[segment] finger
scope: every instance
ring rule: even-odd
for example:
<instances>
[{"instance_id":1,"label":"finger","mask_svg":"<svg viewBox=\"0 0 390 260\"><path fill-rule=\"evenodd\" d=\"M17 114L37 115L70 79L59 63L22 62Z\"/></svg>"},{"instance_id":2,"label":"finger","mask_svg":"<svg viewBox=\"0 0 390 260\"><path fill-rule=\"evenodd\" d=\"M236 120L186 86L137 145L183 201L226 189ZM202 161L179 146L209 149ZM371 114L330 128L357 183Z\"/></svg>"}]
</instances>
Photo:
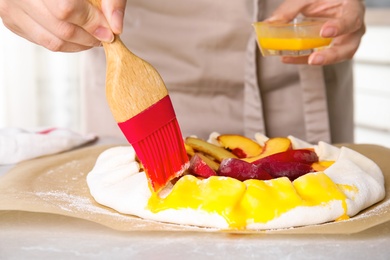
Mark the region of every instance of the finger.
<instances>
[{"instance_id":1,"label":"finger","mask_svg":"<svg viewBox=\"0 0 390 260\"><path fill-rule=\"evenodd\" d=\"M52 35L65 43L61 43L57 40L49 44L45 44L45 46L49 45L49 49L53 50L62 49L62 47L57 47L57 45L63 46L66 43L72 43L76 45L85 46L91 47L100 45L100 41L87 32L82 28L72 23L65 21L57 19L45 5L43 5L38 1L33 1L31 6L27 7L31 10L39 10L39 12L34 11L29 13L25 10L23 14L18 15L28 14L35 22L36 26L45 28ZM31 26L32 25L25 22L23 24ZM18 12L19 9L16 8L14 12ZM22 24L19 20L18 24ZM49 40L51 38L45 37ZM14 17L19 17L15 15Z\"/></svg>"},{"instance_id":2,"label":"finger","mask_svg":"<svg viewBox=\"0 0 390 260\"><path fill-rule=\"evenodd\" d=\"M360 44L360 40L364 32L364 28L361 28L360 30L354 33L347 35L341 36L335 39L332 47L319 51L315 52L309 56L295 57L282 57L282 62L289 64L299 64L322 65L326 65L341 62L352 58L356 52Z\"/></svg>"},{"instance_id":3,"label":"finger","mask_svg":"<svg viewBox=\"0 0 390 260\"><path fill-rule=\"evenodd\" d=\"M341 36L335 39L332 47L314 53L309 56L308 63L312 65L326 65L341 62L352 58L356 52L360 44L360 41L365 29L361 27L361 29L351 34Z\"/></svg>"},{"instance_id":4,"label":"finger","mask_svg":"<svg viewBox=\"0 0 390 260\"><path fill-rule=\"evenodd\" d=\"M126 4L127 0L102 0L102 10L106 18L109 23L112 30L115 34L121 34L123 30L123 21L125 12Z\"/></svg>"},{"instance_id":5,"label":"finger","mask_svg":"<svg viewBox=\"0 0 390 260\"><path fill-rule=\"evenodd\" d=\"M72 43L76 45L92 47L101 45L100 41L87 32L82 28L72 23L60 20L59 20L51 14L49 10L44 10L43 15L37 15L32 17L37 23L47 30L50 34L63 41L63 42ZM62 49L55 46L51 47L48 49ZM57 41L53 42L57 44Z\"/></svg>"},{"instance_id":6,"label":"finger","mask_svg":"<svg viewBox=\"0 0 390 260\"><path fill-rule=\"evenodd\" d=\"M62 1L44 0L45 4L50 11L52 15L61 21L65 21L79 26L99 40L105 42L112 42L114 39L114 35L110 28L109 24L101 11L87 1L85 0L70 0Z\"/></svg>"},{"instance_id":7,"label":"finger","mask_svg":"<svg viewBox=\"0 0 390 260\"><path fill-rule=\"evenodd\" d=\"M16 9L12 11L14 17L18 17L17 23L9 20L5 17L3 18L3 22L6 27L13 32L29 41L42 46L52 51L70 52L74 52L84 50L91 48L90 46L86 46L74 43L70 43L63 40L59 38L55 35L50 32L45 28L38 23L24 12L20 9ZM23 28L18 25L19 24L23 25Z\"/></svg>"},{"instance_id":8,"label":"finger","mask_svg":"<svg viewBox=\"0 0 390 260\"><path fill-rule=\"evenodd\" d=\"M41 46L51 51L60 52L77 52L85 50L92 48L92 47L69 42L65 42L65 41L52 34L44 28L39 26L38 24L33 24L36 22L33 20L30 21L31 28L23 28L28 29L31 34L27 34L22 30L18 27L13 27L9 29L16 34L31 42Z\"/></svg>"},{"instance_id":9,"label":"finger","mask_svg":"<svg viewBox=\"0 0 390 260\"><path fill-rule=\"evenodd\" d=\"M364 22L363 18L364 16L365 15L361 16L355 13L353 14L347 15L336 19L332 19L328 21L323 25L321 29L320 34L322 37L335 37L346 34L352 33L363 28L364 28Z\"/></svg>"},{"instance_id":10,"label":"finger","mask_svg":"<svg viewBox=\"0 0 390 260\"><path fill-rule=\"evenodd\" d=\"M321 37L333 37L345 34L351 33L360 29L364 24L364 17L365 9L364 5L362 1L356 0L349 0L345 1L335 0L319 0L308 6L301 12L306 16L313 16L328 17L329 21L324 24L321 31Z\"/></svg>"}]
</instances>

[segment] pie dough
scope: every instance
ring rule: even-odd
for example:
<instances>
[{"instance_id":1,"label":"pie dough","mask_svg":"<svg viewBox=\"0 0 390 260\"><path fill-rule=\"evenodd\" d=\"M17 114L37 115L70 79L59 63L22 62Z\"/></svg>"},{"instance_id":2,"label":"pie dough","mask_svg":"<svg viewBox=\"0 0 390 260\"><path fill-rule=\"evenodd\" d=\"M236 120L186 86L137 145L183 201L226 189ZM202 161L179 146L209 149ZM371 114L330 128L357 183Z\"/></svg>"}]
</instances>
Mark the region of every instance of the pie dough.
<instances>
[{"instance_id":1,"label":"pie dough","mask_svg":"<svg viewBox=\"0 0 390 260\"><path fill-rule=\"evenodd\" d=\"M128 214L151 220L186 225L191 225L224 229L247 229L254 230L286 228L325 223L354 216L362 210L383 199L385 195L384 178L380 168L370 159L346 147L338 148L321 141L316 145L312 145L289 135L293 149L314 148L321 161L336 161L322 173L309 173L291 182L286 178L280 178L267 181L251 180L243 182L228 177L212 177L202 180L190 175L182 177L175 185L167 186L158 196L151 193L145 173L140 170L139 164L135 161L136 155L134 149L130 146L113 147L103 152L98 158L94 167L87 177L87 183L91 194L98 203L111 208L121 213ZM267 137L257 134L256 139L260 144L265 141ZM221 191L214 188L219 186L230 188ZM206 195L199 191L208 191ZM211 142L216 137L212 135Z\"/></svg>"}]
</instances>

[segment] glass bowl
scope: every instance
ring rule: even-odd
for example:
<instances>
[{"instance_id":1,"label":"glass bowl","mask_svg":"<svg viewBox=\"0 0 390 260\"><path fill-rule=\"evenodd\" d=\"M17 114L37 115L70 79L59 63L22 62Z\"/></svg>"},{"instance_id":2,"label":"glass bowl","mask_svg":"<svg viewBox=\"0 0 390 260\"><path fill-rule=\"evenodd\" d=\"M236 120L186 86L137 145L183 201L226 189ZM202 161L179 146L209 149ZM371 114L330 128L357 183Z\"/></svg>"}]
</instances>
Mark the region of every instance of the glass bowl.
<instances>
[{"instance_id":1,"label":"glass bowl","mask_svg":"<svg viewBox=\"0 0 390 260\"><path fill-rule=\"evenodd\" d=\"M257 22L253 24L257 37L257 41L260 49L263 56L306 56L315 51L331 46L332 38L324 38L320 36L320 32L322 25L328 20L324 18L297 18L290 22L282 22L278 21L266 22L268 21L261 22Z\"/></svg>"}]
</instances>

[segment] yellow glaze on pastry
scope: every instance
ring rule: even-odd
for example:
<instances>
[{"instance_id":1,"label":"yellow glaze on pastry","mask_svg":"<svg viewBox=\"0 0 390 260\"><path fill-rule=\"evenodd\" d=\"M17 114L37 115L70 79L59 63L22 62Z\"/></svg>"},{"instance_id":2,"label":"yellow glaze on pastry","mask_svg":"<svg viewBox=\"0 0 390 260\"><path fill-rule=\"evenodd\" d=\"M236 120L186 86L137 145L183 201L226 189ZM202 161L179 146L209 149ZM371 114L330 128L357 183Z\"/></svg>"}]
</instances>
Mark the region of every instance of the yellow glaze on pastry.
<instances>
[{"instance_id":1,"label":"yellow glaze on pastry","mask_svg":"<svg viewBox=\"0 0 390 260\"><path fill-rule=\"evenodd\" d=\"M158 194L153 194L149 200L148 207L154 213L169 209L186 209L201 210L211 213L216 213L225 218L231 228L236 228L240 229L244 228L251 223L266 223L299 206L318 206L325 205L329 202L335 200L341 201L344 209L344 214L338 218L343 219L348 218L347 214L346 195L341 191L344 189L353 189L346 187L340 187L336 184L325 174L321 172L305 174L292 182L286 177L264 181L252 179L242 182L232 178L214 176L207 179L199 179L191 175L187 175L180 178L174 186L169 194L164 198L159 197Z\"/></svg>"}]
</instances>

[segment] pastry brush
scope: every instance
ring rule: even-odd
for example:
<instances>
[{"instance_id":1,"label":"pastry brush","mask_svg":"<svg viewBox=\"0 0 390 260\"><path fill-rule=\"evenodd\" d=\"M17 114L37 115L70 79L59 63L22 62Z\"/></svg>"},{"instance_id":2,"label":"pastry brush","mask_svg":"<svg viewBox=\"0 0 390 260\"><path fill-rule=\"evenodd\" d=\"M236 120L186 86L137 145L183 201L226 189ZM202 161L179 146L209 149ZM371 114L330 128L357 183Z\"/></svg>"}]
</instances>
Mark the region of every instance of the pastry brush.
<instances>
[{"instance_id":1,"label":"pastry brush","mask_svg":"<svg viewBox=\"0 0 390 260\"><path fill-rule=\"evenodd\" d=\"M122 132L128 141L134 148L138 158L142 164L153 191L158 192L171 180L179 176L185 171L189 164L181 132L168 91L161 76L153 66L130 51L123 43L117 34L113 43L103 43L106 57L106 97L113 116ZM96 7L100 8L100 0L90 0Z\"/></svg>"}]
</instances>

